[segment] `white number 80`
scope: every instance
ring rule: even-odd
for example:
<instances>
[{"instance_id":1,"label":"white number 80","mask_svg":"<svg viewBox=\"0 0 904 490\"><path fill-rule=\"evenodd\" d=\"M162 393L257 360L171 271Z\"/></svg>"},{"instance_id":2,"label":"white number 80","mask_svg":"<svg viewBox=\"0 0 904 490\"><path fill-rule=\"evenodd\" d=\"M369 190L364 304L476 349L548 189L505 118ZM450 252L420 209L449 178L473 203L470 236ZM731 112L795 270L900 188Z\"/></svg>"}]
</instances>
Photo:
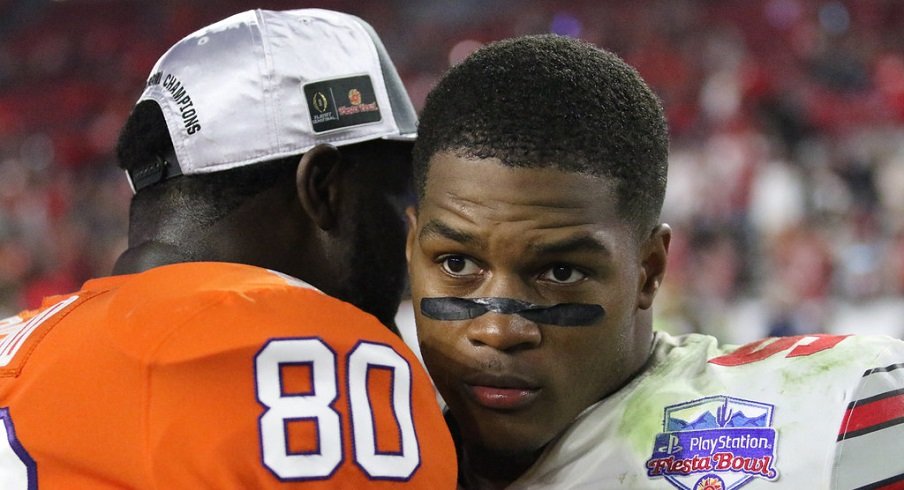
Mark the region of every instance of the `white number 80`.
<instances>
[{"instance_id":1,"label":"white number 80","mask_svg":"<svg viewBox=\"0 0 904 490\"><path fill-rule=\"evenodd\" d=\"M331 406L338 396L336 354L319 338L271 340L256 356L257 398L266 408L259 421L260 436L264 464L278 477L285 480L325 479L331 476L343 461L341 422L340 414ZM408 362L389 346L362 341L347 356L347 384L355 462L371 479L408 480L420 464L420 454L411 409L411 371ZM367 390L368 371L373 368L392 370L392 408L401 437L401 451L397 453L380 453L377 448L372 409ZM286 423L294 420L312 420L316 422L319 444L316 452L290 453L287 444ZM311 369L312 391L306 394L287 394L283 392L280 366L306 363Z\"/></svg>"}]
</instances>

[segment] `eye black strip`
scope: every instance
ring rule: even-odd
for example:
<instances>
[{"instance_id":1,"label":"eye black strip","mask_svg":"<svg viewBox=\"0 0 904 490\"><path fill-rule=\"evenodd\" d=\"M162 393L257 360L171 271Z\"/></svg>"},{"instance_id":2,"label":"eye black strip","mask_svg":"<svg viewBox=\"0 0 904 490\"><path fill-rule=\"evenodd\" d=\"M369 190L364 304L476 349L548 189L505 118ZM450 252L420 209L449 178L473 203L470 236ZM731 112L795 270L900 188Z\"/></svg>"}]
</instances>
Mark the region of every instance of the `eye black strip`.
<instances>
[{"instance_id":1,"label":"eye black strip","mask_svg":"<svg viewBox=\"0 0 904 490\"><path fill-rule=\"evenodd\" d=\"M560 326L587 326L595 323L604 316L605 310L601 305L576 303L563 303L549 306L545 305L539 305L516 299L494 297L480 298L435 297L437 298L422 298L420 306L421 312L429 318L442 321L456 321L476 318L488 312L504 314L516 314L536 323Z\"/></svg>"}]
</instances>

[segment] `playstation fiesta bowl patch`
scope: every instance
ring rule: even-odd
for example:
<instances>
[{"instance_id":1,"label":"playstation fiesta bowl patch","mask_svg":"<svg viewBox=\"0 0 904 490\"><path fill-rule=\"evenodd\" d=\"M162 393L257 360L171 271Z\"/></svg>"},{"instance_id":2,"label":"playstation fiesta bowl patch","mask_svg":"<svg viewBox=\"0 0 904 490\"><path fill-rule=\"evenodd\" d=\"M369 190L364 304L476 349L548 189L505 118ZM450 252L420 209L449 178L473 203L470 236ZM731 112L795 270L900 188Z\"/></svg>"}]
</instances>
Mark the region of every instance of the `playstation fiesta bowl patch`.
<instances>
[{"instance_id":1,"label":"playstation fiesta bowl patch","mask_svg":"<svg viewBox=\"0 0 904 490\"><path fill-rule=\"evenodd\" d=\"M666 407L664 411L663 432L656 436L652 455L646 463L647 475L652 478L664 478L677 488L684 490L735 490L757 477L772 481L779 477L775 467L776 431L772 427L773 405L724 396L714 396Z\"/></svg>"},{"instance_id":2,"label":"playstation fiesta bowl patch","mask_svg":"<svg viewBox=\"0 0 904 490\"><path fill-rule=\"evenodd\" d=\"M315 133L381 121L381 113L378 105L370 76L366 75L356 76L336 79L324 80L304 85L303 89L308 106L313 129Z\"/></svg>"}]
</instances>

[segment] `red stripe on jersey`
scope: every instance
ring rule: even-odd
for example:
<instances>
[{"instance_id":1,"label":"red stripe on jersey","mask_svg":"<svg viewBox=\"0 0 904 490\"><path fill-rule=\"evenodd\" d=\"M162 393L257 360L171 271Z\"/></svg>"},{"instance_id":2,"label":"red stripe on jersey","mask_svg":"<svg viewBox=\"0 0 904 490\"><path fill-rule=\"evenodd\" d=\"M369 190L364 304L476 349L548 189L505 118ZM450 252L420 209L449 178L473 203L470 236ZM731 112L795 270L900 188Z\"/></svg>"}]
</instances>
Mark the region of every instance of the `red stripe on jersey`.
<instances>
[{"instance_id":1,"label":"red stripe on jersey","mask_svg":"<svg viewBox=\"0 0 904 490\"><path fill-rule=\"evenodd\" d=\"M856 490L904 490L904 475L900 475L872 484L857 488Z\"/></svg>"},{"instance_id":2,"label":"red stripe on jersey","mask_svg":"<svg viewBox=\"0 0 904 490\"><path fill-rule=\"evenodd\" d=\"M877 490L904 490L904 481L901 481L893 483L883 486L877 488Z\"/></svg>"},{"instance_id":3,"label":"red stripe on jersey","mask_svg":"<svg viewBox=\"0 0 904 490\"><path fill-rule=\"evenodd\" d=\"M897 419L904 418L904 392L899 392L894 395L878 399L862 404L856 404L847 410L841 424L839 435L839 439L844 439L845 435L885 424Z\"/></svg>"}]
</instances>

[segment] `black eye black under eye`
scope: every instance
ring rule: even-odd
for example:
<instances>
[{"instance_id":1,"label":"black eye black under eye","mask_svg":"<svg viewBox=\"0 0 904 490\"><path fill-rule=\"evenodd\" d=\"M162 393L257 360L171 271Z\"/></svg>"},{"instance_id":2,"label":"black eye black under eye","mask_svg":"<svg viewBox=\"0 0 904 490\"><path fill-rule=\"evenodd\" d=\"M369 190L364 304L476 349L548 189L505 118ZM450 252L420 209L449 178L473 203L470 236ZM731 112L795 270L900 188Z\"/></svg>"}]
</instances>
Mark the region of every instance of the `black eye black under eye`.
<instances>
[{"instance_id":1,"label":"black eye black under eye","mask_svg":"<svg viewBox=\"0 0 904 490\"><path fill-rule=\"evenodd\" d=\"M564 265L560 265L553 268L553 276L556 280L563 281L569 279L573 272L573 268L569 266Z\"/></svg>"},{"instance_id":2,"label":"black eye black under eye","mask_svg":"<svg viewBox=\"0 0 904 490\"><path fill-rule=\"evenodd\" d=\"M463 257L453 256L445 259L446 265L451 272L458 273L465 269L466 261Z\"/></svg>"}]
</instances>

